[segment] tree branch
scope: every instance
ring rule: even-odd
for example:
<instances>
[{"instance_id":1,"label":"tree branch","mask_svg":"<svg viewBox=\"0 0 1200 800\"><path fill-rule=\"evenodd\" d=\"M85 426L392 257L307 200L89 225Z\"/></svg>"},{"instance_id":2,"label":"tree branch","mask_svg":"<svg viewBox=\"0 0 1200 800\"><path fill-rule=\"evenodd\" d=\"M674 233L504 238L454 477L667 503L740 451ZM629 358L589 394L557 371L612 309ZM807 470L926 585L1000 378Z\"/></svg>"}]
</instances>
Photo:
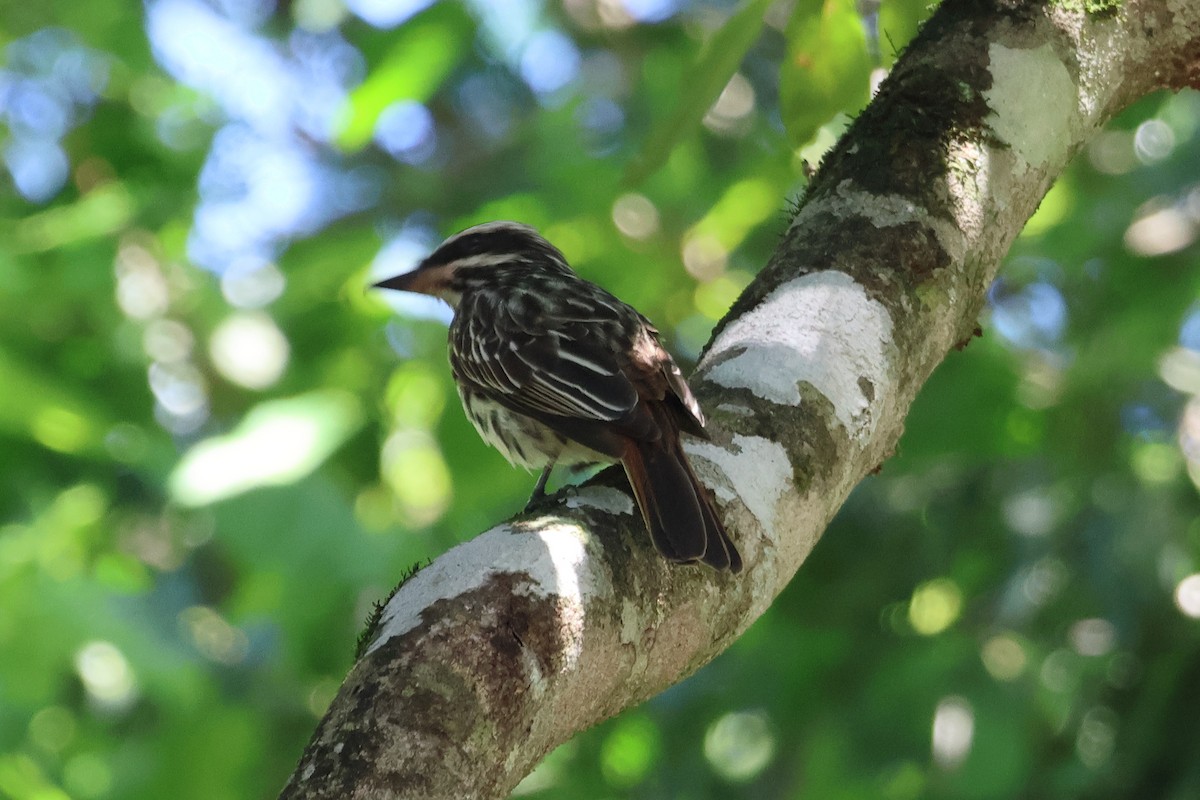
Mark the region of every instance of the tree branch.
<instances>
[{"instance_id":1,"label":"tree branch","mask_svg":"<svg viewBox=\"0 0 1200 800\"><path fill-rule=\"evenodd\" d=\"M1117 110L1154 89L1196 86L1200 76L1200 5L1191 0L1130 2L1111 13L1092 15L1038 2L947 0L908 49L876 97L823 164L776 254L721 325L692 382L710 418L713 441L687 447L700 474L714 488L747 567L740 576L669 564L653 552L622 477L610 471L581 489L561 492L539 513L503 524L448 552L401 587L388 602L365 655L356 665L317 730L282 796L289 798L503 797L550 750L573 734L674 684L712 659L753 622L791 579L850 490L892 453L913 397L950 348L970 340L998 263L1070 158Z\"/></svg>"}]
</instances>

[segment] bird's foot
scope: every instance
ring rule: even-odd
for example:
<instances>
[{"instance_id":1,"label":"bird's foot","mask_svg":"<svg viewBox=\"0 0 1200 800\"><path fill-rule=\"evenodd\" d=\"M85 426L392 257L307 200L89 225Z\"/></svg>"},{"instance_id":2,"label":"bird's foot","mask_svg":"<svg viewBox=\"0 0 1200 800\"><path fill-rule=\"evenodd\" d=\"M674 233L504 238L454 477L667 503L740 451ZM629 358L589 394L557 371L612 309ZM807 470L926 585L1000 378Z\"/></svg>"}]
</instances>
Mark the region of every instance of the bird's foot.
<instances>
[{"instance_id":1,"label":"bird's foot","mask_svg":"<svg viewBox=\"0 0 1200 800\"><path fill-rule=\"evenodd\" d=\"M524 512L529 513L546 498L545 487L551 471L553 467L553 462L545 467L536 484L531 495L524 508Z\"/></svg>"}]
</instances>

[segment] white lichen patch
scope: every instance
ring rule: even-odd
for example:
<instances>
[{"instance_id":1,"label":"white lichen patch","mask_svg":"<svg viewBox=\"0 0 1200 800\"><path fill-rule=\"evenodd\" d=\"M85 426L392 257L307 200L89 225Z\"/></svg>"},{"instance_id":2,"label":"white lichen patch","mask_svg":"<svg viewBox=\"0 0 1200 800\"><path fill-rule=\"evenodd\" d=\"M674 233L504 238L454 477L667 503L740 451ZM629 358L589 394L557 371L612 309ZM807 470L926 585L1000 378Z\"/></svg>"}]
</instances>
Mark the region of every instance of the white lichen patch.
<instances>
[{"instance_id":1,"label":"white lichen patch","mask_svg":"<svg viewBox=\"0 0 1200 800\"><path fill-rule=\"evenodd\" d=\"M733 489L721 482L713 488L721 501L740 500L755 520L765 545L751 560L755 567L749 574L750 579L760 582L762 591L755 591L755 616L769 605L774 592L767 587L773 586L780 569L790 575L807 557L832 513L844 497L841 491L815 493L811 489L803 496L797 494L793 481L793 470L784 446L764 437L736 435L727 449L711 442L688 447L689 453L705 460L724 472Z\"/></svg>"},{"instance_id":2,"label":"white lichen patch","mask_svg":"<svg viewBox=\"0 0 1200 800\"><path fill-rule=\"evenodd\" d=\"M983 93L992 112L987 119L990 130L1033 168L1045 170L1065 163L1068 145L1078 139L1073 131L1082 124L1079 115L1080 99L1077 87L1066 67L1049 44L1027 49L1016 49L993 43L989 49L992 86Z\"/></svg>"},{"instance_id":3,"label":"white lichen patch","mask_svg":"<svg viewBox=\"0 0 1200 800\"><path fill-rule=\"evenodd\" d=\"M598 592L611 594L611 587L590 568L586 553L587 532L579 525L565 521L542 523L534 532L517 532L509 524L493 528L471 541L453 548L431 565L419 571L388 602L381 617L375 639L366 652L371 653L391 638L405 633L420 625L424 611L439 601L452 599L484 587L493 576L506 573L525 573L531 578L530 594L555 600L559 618L560 645L567 667L573 666L581 651L584 626L584 610L588 596Z\"/></svg>"},{"instance_id":4,"label":"white lichen patch","mask_svg":"<svg viewBox=\"0 0 1200 800\"><path fill-rule=\"evenodd\" d=\"M886 384L887 365L886 350L892 339L892 323L886 307L869 297L864 288L844 272L826 271L808 274L777 287L756 307L733 322L719 335L706 359L716 364L707 370L706 378L728 388L745 388L764 400L791 406L801 403L801 384L808 383L832 403L835 414L849 436L863 443L874 433L875 419L871 412L871 399L880 397Z\"/></svg>"},{"instance_id":5,"label":"white lichen patch","mask_svg":"<svg viewBox=\"0 0 1200 800\"><path fill-rule=\"evenodd\" d=\"M717 410L725 414L741 417L749 417L753 416L753 410L746 406L738 404L728 403L721 403L716 406Z\"/></svg>"},{"instance_id":6,"label":"white lichen patch","mask_svg":"<svg viewBox=\"0 0 1200 800\"><path fill-rule=\"evenodd\" d=\"M925 208L917 206L910 198L898 195L876 194L859 190L849 181L842 181L825 202L806 204L791 222L791 229L808 223L810 217L816 214L830 214L844 218L865 217L879 230L914 223L925 227L932 231L939 244L955 262L960 261L966 250L966 242L961 232L949 220L932 216Z\"/></svg>"},{"instance_id":7,"label":"white lichen patch","mask_svg":"<svg viewBox=\"0 0 1200 800\"><path fill-rule=\"evenodd\" d=\"M697 442L687 447L688 451L712 463L723 472L732 486L718 485L713 489L723 503L739 498L771 538L775 538L779 523L777 512L781 498L792 489L792 468L786 451L781 444L762 437L736 435L728 448L705 442Z\"/></svg>"},{"instance_id":8,"label":"white lichen patch","mask_svg":"<svg viewBox=\"0 0 1200 800\"><path fill-rule=\"evenodd\" d=\"M633 500L629 494L610 487L596 486L584 486L577 489L568 496L564 503L567 508L591 508L609 514L630 514L637 513Z\"/></svg>"},{"instance_id":9,"label":"white lichen patch","mask_svg":"<svg viewBox=\"0 0 1200 800\"><path fill-rule=\"evenodd\" d=\"M648 660L645 643L647 624L644 615L645 611L644 607L627 598L622 598L620 618L621 628L619 634L620 644L632 647L634 654L634 661L630 668L633 675L642 675L647 668Z\"/></svg>"},{"instance_id":10,"label":"white lichen patch","mask_svg":"<svg viewBox=\"0 0 1200 800\"><path fill-rule=\"evenodd\" d=\"M970 246L978 243L981 237L985 235L989 220L994 224L994 210L1006 210L1014 178L1002 165L999 170L1002 179L998 182L993 176L995 155L978 141L963 139L950 143L946 155L947 162L946 187L954 202L955 234L960 247L946 250L954 264L962 264ZM1011 162L1017 159L1005 153Z\"/></svg>"},{"instance_id":11,"label":"white lichen patch","mask_svg":"<svg viewBox=\"0 0 1200 800\"><path fill-rule=\"evenodd\" d=\"M621 626L619 639L622 644L636 644L642 640L644 633L644 626L641 613L641 607L627 598L622 598L621 616L620 614Z\"/></svg>"},{"instance_id":12,"label":"white lichen patch","mask_svg":"<svg viewBox=\"0 0 1200 800\"><path fill-rule=\"evenodd\" d=\"M1074 50L1073 55L1077 60L1079 79L1079 112L1092 125L1102 124L1108 102L1115 87L1119 86L1123 75L1128 66L1124 59L1114 56L1134 44L1119 25L1088 25L1086 34L1089 38L1087 45ZM1182 0L1190 4L1196 0Z\"/></svg>"}]
</instances>

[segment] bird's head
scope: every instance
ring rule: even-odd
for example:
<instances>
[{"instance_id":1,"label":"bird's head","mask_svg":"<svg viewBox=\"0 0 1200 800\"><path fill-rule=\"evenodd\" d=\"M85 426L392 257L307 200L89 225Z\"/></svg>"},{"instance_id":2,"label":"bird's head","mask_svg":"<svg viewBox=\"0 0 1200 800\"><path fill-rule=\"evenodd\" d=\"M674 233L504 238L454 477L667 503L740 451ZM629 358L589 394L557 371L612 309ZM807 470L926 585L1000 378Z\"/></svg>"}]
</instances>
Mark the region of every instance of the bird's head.
<instances>
[{"instance_id":1,"label":"bird's head","mask_svg":"<svg viewBox=\"0 0 1200 800\"><path fill-rule=\"evenodd\" d=\"M493 285L505 275L524 269L571 271L562 253L530 226L512 221L495 221L474 226L449 237L411 271L375 283L374 287L426 294L437 297L456 307L464 294Z\"/></svg>"}]
</instances>

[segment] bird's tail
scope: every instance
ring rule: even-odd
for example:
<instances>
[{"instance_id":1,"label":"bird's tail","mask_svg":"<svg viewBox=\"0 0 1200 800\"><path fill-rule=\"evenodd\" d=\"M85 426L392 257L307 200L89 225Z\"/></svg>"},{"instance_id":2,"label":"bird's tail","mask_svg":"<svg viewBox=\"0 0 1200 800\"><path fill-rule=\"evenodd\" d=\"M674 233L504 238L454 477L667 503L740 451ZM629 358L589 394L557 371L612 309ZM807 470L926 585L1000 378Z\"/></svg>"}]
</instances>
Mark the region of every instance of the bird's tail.
<instances>
[{"instance_id":1,"label":"bird's tail","mask_svg":"<svg viewBox=\"0 0 1200 800\"><path fill-rule=\"evenodd\" d=\"M703 562L717 569L728 569L736 574L743 567L740 555L725 531L708 492L695 476L685 455L677 432L673 431L654 442L632 441L622 461L639 506L656 549L667 559L678 562Z\"/></svg>"}]
</instances>

